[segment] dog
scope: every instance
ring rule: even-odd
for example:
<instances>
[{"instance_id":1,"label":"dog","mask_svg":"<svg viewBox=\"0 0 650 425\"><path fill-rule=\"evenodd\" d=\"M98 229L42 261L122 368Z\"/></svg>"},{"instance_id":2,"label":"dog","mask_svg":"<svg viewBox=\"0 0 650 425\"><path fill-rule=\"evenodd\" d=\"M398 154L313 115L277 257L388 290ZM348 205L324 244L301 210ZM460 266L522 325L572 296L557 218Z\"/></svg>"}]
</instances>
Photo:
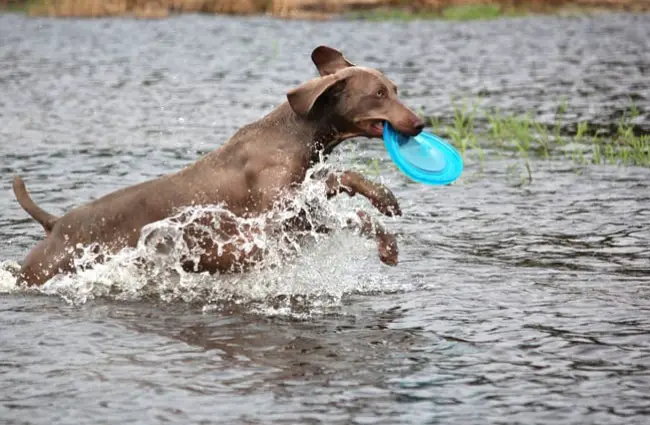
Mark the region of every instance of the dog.
<instances>
[{"instance_id":1,"label":"dog","mask_svg":"<svg viewBox=\"0 0 650 425\"><path fill-rule=\"evenodd\" d=\"M197 258L183 260L183 268L194 272L225 273L242 271L263 257L263 253L256 249L244 251L239 243L249 237L238 229L232 217L255 217L282 206L303 183L310 168L326 159L335 147L345 140L355 137L381 138L386 120L401 134L416 136L424 127L423 120L399 100L396 85L378 70L351 64L337 49L318 45L310 56L320 75L288 91L284 102L262 118L240 128L225 144L177 172L116 191L57 217L45 211L32 200L21 178L14 176L13 189L19 205L44 228L46 236L28 254L22 263L18 278L18 284L42 285L57 274L75 272L74 260L81 246L97 245L113 253L127 247L135 247L144 226L170 217L187 207L223 204L231 214L215 222L213 216L201 219L201 224L230 239L226 246L219 246L196 227L187 229L183 237L191 247L199 247L202 254ZM394 194L385 186L368 180L354 170L340 173L332 172L323 176L328 199L341 193L364 196L383 214L390 217L403 214ZM359 210L357 228L362 234L376 239L380 260L389 265L397 265L398 250L395 237L387 232L364 212ZM297 220L288 226L299 227L306 225Z\"/></svg>"}]
</instances>

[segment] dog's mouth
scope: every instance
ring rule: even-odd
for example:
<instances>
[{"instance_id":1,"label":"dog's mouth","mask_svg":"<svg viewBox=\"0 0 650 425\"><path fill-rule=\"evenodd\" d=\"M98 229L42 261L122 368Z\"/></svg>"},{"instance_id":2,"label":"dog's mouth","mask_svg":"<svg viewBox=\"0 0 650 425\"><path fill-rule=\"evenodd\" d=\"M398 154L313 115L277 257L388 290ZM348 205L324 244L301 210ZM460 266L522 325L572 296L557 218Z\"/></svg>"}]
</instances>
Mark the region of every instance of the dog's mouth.
<instances>
[{"instance_id":1,"label":"dog's mouth","mask_svg":"<svg viewBox=\"0 0 650 425\"><path fill-rule=\"evenodd\" d=\"M373 120L368 120L363 123L363 129L366 134L371 137L376 137L380 138L383 136L384 122L383 120L371 119Z\"/></svg>"}]
</instances>

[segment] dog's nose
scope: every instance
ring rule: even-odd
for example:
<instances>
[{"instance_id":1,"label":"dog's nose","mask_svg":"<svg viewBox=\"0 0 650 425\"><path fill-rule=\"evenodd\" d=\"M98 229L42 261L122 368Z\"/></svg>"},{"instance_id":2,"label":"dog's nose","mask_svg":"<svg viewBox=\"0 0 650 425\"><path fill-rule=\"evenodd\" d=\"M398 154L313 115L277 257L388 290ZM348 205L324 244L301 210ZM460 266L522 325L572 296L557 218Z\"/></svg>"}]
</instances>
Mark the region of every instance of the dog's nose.
<instances>
[{"instance_id":1,"label":"dog's nose","mask_svg":"<svg viewBox=\"0 0 650 425\"><path fill-rule=\"evenodd\" d=\"M425 125L424 121L422 119L418 118L417 117L413 123L413 127L414 129L417 133L418 134L424 129Z\"/></svg>"}]
</instances>

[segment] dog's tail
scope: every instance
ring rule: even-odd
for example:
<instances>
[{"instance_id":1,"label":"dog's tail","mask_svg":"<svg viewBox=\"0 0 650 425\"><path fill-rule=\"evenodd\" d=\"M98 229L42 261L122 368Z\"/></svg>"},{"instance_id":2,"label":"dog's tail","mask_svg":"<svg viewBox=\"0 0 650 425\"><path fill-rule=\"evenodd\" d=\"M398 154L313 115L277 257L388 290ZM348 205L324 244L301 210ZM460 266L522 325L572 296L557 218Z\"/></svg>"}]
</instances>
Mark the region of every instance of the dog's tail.
<instances>
[{"instance_id":1,"label":"dog's tail","mask_svg":"<svg viewBox=\"0 0 650 425\"><path fill-rule=\"evenodd\" d=\"M14 176L13 183L13 189L18 202L23 209L32 217L42 225L48 235L59 218L45 211L41 208L32 200L27 191L23 180L18 176Z\"/></svg>"}]
</instances>

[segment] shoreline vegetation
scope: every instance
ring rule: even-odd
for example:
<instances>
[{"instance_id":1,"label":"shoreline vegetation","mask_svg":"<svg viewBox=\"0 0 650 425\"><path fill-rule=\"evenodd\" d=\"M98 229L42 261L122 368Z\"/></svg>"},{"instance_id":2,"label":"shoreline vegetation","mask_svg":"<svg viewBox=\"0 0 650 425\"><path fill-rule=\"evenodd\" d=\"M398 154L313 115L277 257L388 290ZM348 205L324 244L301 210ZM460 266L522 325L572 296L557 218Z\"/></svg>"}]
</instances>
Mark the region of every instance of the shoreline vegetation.
<instances>
[{"instance_id":1,"label":"shoreline vegetation","mask_svg":"<svg viewBox=\"0 0 650 425\"><path fill-rule=\"evenodd\" d=\"M638 130L634 122L641 112L631 99L618 122L606 128L595 126L585 120L571 125L565 121L568 106L564 101L557 106L553 122L543 124L535 120L533 114L505 114L498 110L481 108L475 103L466 101L461 105L454 102L453 119L442 121L435 117L424 117L428 127L436 134L443 136L464 155L472 150L482 160L488 151L503 153L509 152L515 157L528 161L530 157L545 158L561 156L571 158L576 165L597 164L650 167L650 135Z\"/></svg>"},{"instance_id":2,"label":"shoreline vegetation","mask_svg":"<svg viewBox=\"0 0 650 425\"><path fill-rule=\"evenodd\" d=\"M646 0L0 0L0 10L26 13L30 16L93 18L104 17L131 17L145 19L159 19L184 13L223 14L228 15L268 15L279 18L292 19L327 20L340 18L386 20L435 19L458 20L492 19L533 14L580 14L607 11L630 12L650 12L650 1Z\"/></svg>"}]
</instances>

